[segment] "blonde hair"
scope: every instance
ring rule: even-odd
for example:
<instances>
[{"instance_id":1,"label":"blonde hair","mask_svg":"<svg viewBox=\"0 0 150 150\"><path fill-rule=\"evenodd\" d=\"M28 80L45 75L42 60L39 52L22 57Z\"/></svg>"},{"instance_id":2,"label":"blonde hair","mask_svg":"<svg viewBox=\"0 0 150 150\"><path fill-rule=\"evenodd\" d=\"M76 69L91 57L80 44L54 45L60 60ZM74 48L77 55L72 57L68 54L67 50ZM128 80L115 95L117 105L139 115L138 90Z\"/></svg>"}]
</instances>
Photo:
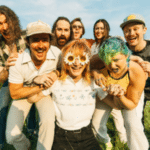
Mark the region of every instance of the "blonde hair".
<instances>
[{"instance_id":1,"label":"blonde hair","mask_svg":"<svg viewBox=\"0 0 150 150\"><path fill-rule=\"evenodd\" d=\"M64 58L68 52L72 52L75 55L83 55L84 52L88 53L88 54L90 58L91 53L90 52L90 48L89 48L87 43L85 39L80 39L78 40L74 40L70 42L65 46L63 47L62 52L62 64L61 75L60 80L65 80L67 76L68 72L67 67L69 66L64 62ZM86 66L82 74L83 77L85 81L90 84L91 83L90 78L90 63L89 61L87 65L86 63Z\"/></svg>"}]
</instances>

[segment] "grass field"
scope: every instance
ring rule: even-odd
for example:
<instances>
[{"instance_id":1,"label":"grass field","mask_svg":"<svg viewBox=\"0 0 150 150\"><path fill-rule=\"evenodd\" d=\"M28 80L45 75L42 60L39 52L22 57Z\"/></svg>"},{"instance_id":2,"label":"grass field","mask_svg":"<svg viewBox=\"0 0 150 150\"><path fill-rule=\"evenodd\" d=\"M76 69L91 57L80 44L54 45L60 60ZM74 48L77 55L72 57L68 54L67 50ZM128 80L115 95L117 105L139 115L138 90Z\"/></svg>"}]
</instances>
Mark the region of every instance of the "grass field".
<instances>
[{"instance_id":1,"label":"grass field","mask_svg":"<svg viewBox=\"0 0 150 150\"><path fill-rule=\"evenodd\" d=\"M113 144L113 149L111 150L129 150L126 144L125 145L121 143L117 134L117 132L114 125L112 117L110 115L110 117L107 124L108 130L108 134L110 135L112 144ZM146 134L150 144L150 101L148 102L147 102L145 110L145 134ZM14 146L8 145L6 142L3 150L16 150L12 147ZM32 139L34 140L31 140L32 146L32 150L35 150L36 143L36 139ZM100 144L103 149L104 150L106 149L104 144ZM28 138L28 135L26 133L26 127L24 127L24 132L27 136Z\"/></svg>"}]
</instances>

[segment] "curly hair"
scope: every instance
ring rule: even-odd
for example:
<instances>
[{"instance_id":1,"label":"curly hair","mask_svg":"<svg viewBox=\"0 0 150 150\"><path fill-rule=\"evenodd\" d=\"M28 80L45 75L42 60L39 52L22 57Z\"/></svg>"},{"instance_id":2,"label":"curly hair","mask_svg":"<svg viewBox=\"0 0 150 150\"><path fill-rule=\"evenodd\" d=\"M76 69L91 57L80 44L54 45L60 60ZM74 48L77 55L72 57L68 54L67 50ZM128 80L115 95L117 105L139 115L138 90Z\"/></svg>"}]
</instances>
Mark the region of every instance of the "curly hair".
<instances>
[{"instance_id":1,"label":"curly hair","mask_svg":"<svg viewBox=\"0 0 150 150\"><path fill-rule=\"evenodd\" d=\"M73 23L77 21L81 23L82 25L82 30L83 28L81 38L85 33L85 29L83 24L81 20L81 18L74 18L76 19L72 20L70 24L71 24L71 35L73 33L72 28Z\"/></svg>"},{"instance_id":2,"label":"curly hair","mask_svg":"<svg viewBox=\"0 0 150 150\"><path fill-rule=\"evenodd\" d=\"M95 39L96 39L95 34L95 25L96 27L97 23L102 22L104 25L104 37L102 38L102 42L99 44L101 45L103 41L104 41L111 36L109 36L110 28L109 23L104 19L100 19L96 21L93 28L93 31Z\"/></svg>"},{"instance_id":3,"label":"curly hair","mask_svg":"<svg viewBox=\"0 0 150 150\"><path fill-rule=\"evenodd\" d=\"M130 59L129 59L131 55L131 50L129 50L126 44L121 38L116 37L112 37L104 41L100 48L99 52L98 53L101 60L104 61L108 66L111 62L111 58L118 54L122 54L128 56L127 61L128 63Z\"/></svg>"},{"instance_id":4,"label":"curly hair","mask_svg":"<svg viewBox=\"0 0 150 150\"><path fill-rule=\"evenodd\" d=\"M67 66L69 65L65 64L64 59L66 55L68 52L72 52L75 55L83 55L84 51L85 52L89 55L90 58L91 53L90 49L87 45L87 43L85 39L81 39L77 40L74 40L70 42L66 45L63 47L62 52L62 67L60 80L65 80L68 73ZM86 66L86 67L83 72L82 75L87 83L90 83L90 61Z\"/></svg>"},{"instance_id":5,"label":"curly hair","mask_svg":"<svg viewBox=\"0 0 150 150\"><path fill-rule=\"evenodd\" d=\"M6 15L5 16L9 27L8 31L11 38L10 39L9 43L12 43L17 41L21 36L21 30L20 21L16 14L9 8L7 6L1 5L0 8L0 14Z\"/></svg>"}]
</instances>

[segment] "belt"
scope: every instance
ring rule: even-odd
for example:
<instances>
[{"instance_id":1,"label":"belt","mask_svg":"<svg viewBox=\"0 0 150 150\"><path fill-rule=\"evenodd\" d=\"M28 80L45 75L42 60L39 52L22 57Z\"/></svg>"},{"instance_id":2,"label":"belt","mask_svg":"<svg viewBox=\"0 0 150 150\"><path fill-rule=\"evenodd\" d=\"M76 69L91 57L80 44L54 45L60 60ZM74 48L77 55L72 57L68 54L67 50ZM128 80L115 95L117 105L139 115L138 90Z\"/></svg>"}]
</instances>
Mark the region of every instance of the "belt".
<instances>
[{"instance_id":1,"label":"belt","mask_svg":"<svg viewBox=\"0 0 150 150\"><path fill-rule=\"evenodd\" d=\"M91 122L89 125L80 129L76 130L67 130L63 129L57 125L56 124L56 128L55 126L56 130L59 130L66 133L73 133L78 134L82 132L82 131L86 131L91 129Z\"/></svg>"}]
</instances>

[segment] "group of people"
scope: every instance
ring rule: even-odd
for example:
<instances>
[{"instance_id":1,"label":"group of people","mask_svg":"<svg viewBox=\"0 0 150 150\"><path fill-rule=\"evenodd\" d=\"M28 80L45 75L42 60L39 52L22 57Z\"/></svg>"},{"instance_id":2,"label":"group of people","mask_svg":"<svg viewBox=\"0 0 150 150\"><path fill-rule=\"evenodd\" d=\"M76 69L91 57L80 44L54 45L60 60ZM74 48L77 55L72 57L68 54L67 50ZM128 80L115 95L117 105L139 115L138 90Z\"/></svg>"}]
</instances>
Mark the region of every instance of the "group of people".
<instances>
[{"instance_id":1,"label":"group of people","mask_svg":"<svg viewBox=\"0 0 150 150\"><path fill-rule=\"evenodd\" d=\"M37 108L39 119L39 127L37 145L36 150L95 150L102 150L98 142L110 143L110 139L107 133L106 124L111 112L113 115L116 127L119 133L120 140L128 145L130 150L148 150L149 144L144 132L144 127L142 123L143 112L146 101L150 99L150 82L149 78L150 74L150 64L149 60L150 52L150 41L143 39L147 29L144 19L141 15L132 14L126 17L120 27L122 28L126 42L122 36L109 36L110 27L108 23L105 19L100 19L95 22L93 29L95 39L81 39L85 32L84 26L80 18L75 18L71 23L67 17L58 17L54 23L52 29L47 23L40 21L28 23L25 35L22 34L18 17L11 9L6 6L0 6L0 80L3 85L0 92L0 149L3 149L5 137L7 143L12 144L16 150L32 150L30 141L22 132L24 123L28 115L31 116L36 112L29 110L33 107ZM33 117L26 122L31 123L35 118Z\"/></svg>"}]
</instances>

